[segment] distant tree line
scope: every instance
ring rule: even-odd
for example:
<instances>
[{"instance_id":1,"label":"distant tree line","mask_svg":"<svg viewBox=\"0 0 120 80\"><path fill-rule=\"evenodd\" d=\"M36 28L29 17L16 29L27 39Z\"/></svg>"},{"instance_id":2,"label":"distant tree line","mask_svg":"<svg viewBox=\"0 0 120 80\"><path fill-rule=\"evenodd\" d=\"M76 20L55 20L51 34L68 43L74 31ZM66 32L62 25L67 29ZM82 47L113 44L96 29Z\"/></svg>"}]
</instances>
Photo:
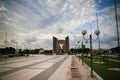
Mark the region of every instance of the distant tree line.
<instances>
[{"instance_id":1,"label":"distant tree line","mask_svg":"<svg viewBox=\"0 0 120 80\"><path fill-rule=\"evenodd\" d=\"M2 55L6 55L7 53L11 53L9 54L14 53L15 53L15 48L11 47L8 47L4 48L0 48L0 54Z\"/></svg>"},{"instance_id":2,"label":"distant tree line","mask_svg":"<svg viewBox=\"0 0 120 80\"><path fill-rule=\"evenodd\" d=\"M72 48L71 48L69 52L69 54L78 54L83 52L84 54L88 54L90 50L89 48L83 48L85 49L79 48L80 49L76 48L78 49Z\"/></svg>"},{"instance_id":3,"label":"distant tree line","mask_svg":"<svg viewBox=\"0 0 120 80\"><path fill-rule=\"evenodd\" d=\"M31 54L39 54L39 50L41 49L16 49L12 47L7 47L5 48L0 48L0 55L7 55L11 54L14 55L18 55ZM41 54L51 55L52 54L52 50L46 50L42 53ZM16 53L16 51L17 51L17 52Z\"/></svg>"},{"instance_id":4,"label":"distant tree line","mask_svg":"<svg viewBox=\"0 0 120 80\"><path fill-rule=\"evenodd\" d=\"M119 47L115 47L110 49L113 53L119 53L120 55L120 45Z\"/></svg>"},{"instance_id":5,"label":"distant tree line","mask_svg":"<svg viewBox=\"0 0 120 80\"><path fill-rule=\"evenodd\" d=\"M18 53L18 55L31 54L39 54L39 50L41 49L18 49L17 55ZM78 54L84 52L82 53L87 54L91 51L90 50L89 48L83 48L85 49L79 48L80 49L76 48L78 49L74 48L72 48L70 49L68 54L71 54L69 55L74 54ZM0 48L0 55L14 54L16 54L16 49L13 47L7 47L5 48ZM114 53L111 54L118 53L120 54L120 46L118 47L113 48L109 49ZM41 54L51 55L52 54L52 50L46 50ZM107 50L103 50L101 49L99 53L101 54L104 53L108 53ZM97 49L96 51L94 49L93 53L95 54L99 54L98 53Z\"/></svg>"}]
</instances>

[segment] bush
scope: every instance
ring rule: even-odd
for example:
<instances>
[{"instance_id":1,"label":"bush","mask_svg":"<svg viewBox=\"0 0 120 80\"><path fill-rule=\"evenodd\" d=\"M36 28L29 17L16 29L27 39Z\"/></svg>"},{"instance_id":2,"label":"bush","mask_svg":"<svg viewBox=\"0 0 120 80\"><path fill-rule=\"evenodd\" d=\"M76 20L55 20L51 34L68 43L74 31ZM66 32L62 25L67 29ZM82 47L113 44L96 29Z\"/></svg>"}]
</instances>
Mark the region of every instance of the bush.
<instances>
[{"instance_id":1,"label":"bush","mask_svg":"<svg viewBox=\"0 0 120 80\"><path fill-rule=\"evenodd\" d=\"M17 56L25 56L25 54L20 54Z\"/></svg>"},{"instance_id":2,"label":"bush","mask_svg":"<svg viewBox=\"0 0 120 80\"><path fill-rule=\"evenodd\" d=\"M52 53L50 52L46 53L44 54L46 55L52 55Z\"/></svg>"},{"instance_id":3,"label":"bush","mask_svg":"<svg viewBox=\"0 0 120 80\"><path fill-rule=\"evenodd\" d=\"M52 55L52 50L45 50L44 53L46 55Z\"/></svg>"},{"instance_id":4,"label":"bush","mask_svg":"<svg viewBox=\"0 0 120 80\"><path fill-rule=\"evenodd\" d=\"M102 62L102 57L98 56L93 56L93 61L96 62Z\"/></svg>"},{"instance_id":5,"label":"bush","mask_svg":"<svg viewBox=\"0 0 120 80\"><path fill-rule=\"evenodd\" d=\"M8 54L8 57L11 58L15 56L14 54Z\"/></svg>"}]
</instances>

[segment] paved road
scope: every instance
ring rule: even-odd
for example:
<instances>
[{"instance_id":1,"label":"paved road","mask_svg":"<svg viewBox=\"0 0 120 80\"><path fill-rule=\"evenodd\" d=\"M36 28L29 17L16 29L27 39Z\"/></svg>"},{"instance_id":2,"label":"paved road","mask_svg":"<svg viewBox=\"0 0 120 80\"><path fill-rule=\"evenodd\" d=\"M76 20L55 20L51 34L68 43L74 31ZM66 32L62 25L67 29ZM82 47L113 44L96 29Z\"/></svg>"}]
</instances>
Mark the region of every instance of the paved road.
<instances>
[{"instance_id":1,"label":"paved road","mask_svg":"<svg viewBox=\"0 0 120 80\"><path fill-rule=\"evenodd\" d=\"M58 56L60 55L54 56L47 56L41 55L43 56L37 56L32 58L32 57L25 59L27 58L20 59L22 60L15 59L10 61L10 60L7 62L4 61L0 62L1 63L0 66L0 80L47 80L59 67L59 65L60 67L63 62L64 64L64 62L67 58L67 56L63 55L65 56Z\"/></svg>"}]
</instances>

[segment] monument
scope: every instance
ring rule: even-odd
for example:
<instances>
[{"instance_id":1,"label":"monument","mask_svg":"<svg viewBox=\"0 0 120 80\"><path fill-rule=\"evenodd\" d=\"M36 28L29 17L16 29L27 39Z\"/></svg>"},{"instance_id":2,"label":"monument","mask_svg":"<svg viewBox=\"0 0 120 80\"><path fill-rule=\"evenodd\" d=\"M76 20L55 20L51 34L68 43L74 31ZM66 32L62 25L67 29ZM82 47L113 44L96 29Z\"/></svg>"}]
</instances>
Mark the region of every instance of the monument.
<instances>
[{"instance_id":1,"label":"monument","mask_svg":"<svg viewBox=\"0 0 120 80\"><path fill-rule=\"evenodd\" d=\"M69 37L68 36L64 39L66 40L59 40L55 37L53 35L53 54L60 55L64 55L68 53L69 51Z\"/></svg>"}]
</instances>

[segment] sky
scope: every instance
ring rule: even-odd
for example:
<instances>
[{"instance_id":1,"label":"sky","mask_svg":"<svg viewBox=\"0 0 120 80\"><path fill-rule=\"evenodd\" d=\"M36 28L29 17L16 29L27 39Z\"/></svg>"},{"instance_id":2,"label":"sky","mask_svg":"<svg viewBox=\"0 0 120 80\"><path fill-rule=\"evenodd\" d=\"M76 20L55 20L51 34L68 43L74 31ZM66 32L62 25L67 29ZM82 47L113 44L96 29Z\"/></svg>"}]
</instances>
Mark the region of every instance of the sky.
<instances>
[{"instance_id":1,"label":"sky","mask_svg":"<svg viewBox=\"0 0 120 80\"><path fill-rule=\"evenodd\" d=\"M64 40L66 36L69 36L70 42L70 48L73 48L78 47L78 43L76 42L80 41L80 43L85 42L81 33L82 30L87 30L87 35L84 37L87 39L91 33L91 29L92 29L92 33L93 39L96 39L97 37L94 33L95 30L98 29L100 30L100 36L99 34L100 40L100 48L105 49L109 49L117 46L117 34L115 18L115 12L113 0L0 0L0 48L7 46L8 47L12 47L24 49L24 48L33 49L37 48L52 49L53 40L52 42L53 36L54 36L61 40L61 39ZM116 0L117 7L117 11L119 30L119 36L120 34L120 1ZM96 40L97 41L93 41L93 47L94 49L98 49L98 41ZM89 47L89 41L86 45L86 47ZM98 20L98 27L97 24L97 20ZM96 17L96 13L98 18L98 19ZM5 39L6 41L6 45L5 44Z\"/></svg>"}]
</instances>

